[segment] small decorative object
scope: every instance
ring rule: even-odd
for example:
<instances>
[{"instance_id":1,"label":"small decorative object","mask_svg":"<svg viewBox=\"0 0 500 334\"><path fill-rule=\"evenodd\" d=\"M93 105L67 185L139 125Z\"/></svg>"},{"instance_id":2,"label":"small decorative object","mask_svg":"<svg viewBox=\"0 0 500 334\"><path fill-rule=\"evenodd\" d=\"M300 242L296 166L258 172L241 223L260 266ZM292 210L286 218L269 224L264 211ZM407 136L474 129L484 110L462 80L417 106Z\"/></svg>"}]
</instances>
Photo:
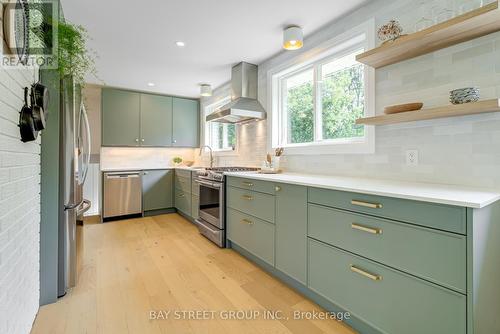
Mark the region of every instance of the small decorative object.
<instances>
[{"instance_id":1,"label":"small decorative object","mask_svg":"<svg viewBox=\"0 0 500 334\"><path fill-rule=\"evenodd\" d=\"M184 160L180 157L174 157L173 160L172 160L175 166L179 166L182 162Z\"/></svg>"},{"instance_id":2,"label":"small decorative object","mask_svg":"<svg viewBox=\"0 0 500 334\"><path fill-rule=\"evenodd\" d=\"M274 174L281 173L280 164L281 155L283 154L284 149L282 148L277 148L275 151L275 155L271 157L271 154L267 154L266 159L263 163L261 168L260 173L265 174Z\"/></svg>"},{"instance_id":3,"label":"small decorative object","mask_svg":"<svg viewBox=\"0 0 500 334\"><path fill-rule=\"evenodd\" d=\"M476 102L479 100L480 96L480 92L479 88L475 87L466 87L468 88L463 88L454 90L450 92L450 102L453 104L462 104L467 103Z\"/></svg>"},{"instance_id":4,"label":"small decorative object","mask_svg":"<svg viewBox=\"0 0 500 334\"><path fill-rule=\"evenodd\" d=\"M184 164L188 167L189 167L193 166L194 162L195 161L185 161Z\"/></svg>"},{"instance_id":5,"label":"small decorative object","mask_svg":"<svg viewBox=\"0 0 500 334\"><path fill-rule=\"evenodd\" d=\"M391 20L386 24L380 27L378 31L378 38L385 43L386 42L393 41L402 36L403 29L399 22L395 20Z\"/></svg>"},{"instance_id":6,"label":"small decorative object","mask_svg":"<svg viewBox=\"0 0 500 334\"><path fill-rule=\"evenodd\" d=\"M392 114L404 112L415 111L422 109L423 105L423 103L419 102L414 102L416 103L412 103L402 104L398 105L388 106L384 108L384 113L387 114Z\"/></svg>"}]
</instances>

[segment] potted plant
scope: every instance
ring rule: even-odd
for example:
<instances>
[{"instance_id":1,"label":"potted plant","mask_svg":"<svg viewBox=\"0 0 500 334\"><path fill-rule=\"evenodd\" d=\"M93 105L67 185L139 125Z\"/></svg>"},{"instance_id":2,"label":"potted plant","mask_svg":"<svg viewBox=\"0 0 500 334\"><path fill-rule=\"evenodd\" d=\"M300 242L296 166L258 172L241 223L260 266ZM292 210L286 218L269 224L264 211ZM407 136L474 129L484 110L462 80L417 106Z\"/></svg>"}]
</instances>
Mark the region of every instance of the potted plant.
<instances>
[{"instance_id":1,"label":"potted plant","mask_svg":"<svg viewBox=\"0 0 500 334\"><path fill-rule=\"evenodd\" d=\"M179 166L182 162L183 160L182 158L177 156L178 157L174 157L173 159L173 162L175 166Z\"/></svg>"},{"instance_id":2,"label":"potted plant","mask_svg":"<svg viewBox=\"0 0 500 334\"><path fill-rule=\"evenodd\" d=\"M93 75L97 77L96 73L95 62L97 56L95 52L88 48L87 42L89 38L87 30L83 27L79 25L75 25L66 21L60 21L58 25L58 70L61 78L68 77L72 77L75 84L83 87L85 83L85 77L89 74Z\"/></svg>"}]
</instances>

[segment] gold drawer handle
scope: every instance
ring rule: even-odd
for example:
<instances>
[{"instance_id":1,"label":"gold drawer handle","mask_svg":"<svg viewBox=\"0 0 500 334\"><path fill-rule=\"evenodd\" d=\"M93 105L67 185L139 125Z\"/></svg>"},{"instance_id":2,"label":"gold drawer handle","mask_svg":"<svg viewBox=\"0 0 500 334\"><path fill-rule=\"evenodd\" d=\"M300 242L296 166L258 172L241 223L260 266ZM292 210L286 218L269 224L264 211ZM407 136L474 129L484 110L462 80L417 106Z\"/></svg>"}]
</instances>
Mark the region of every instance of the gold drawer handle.
<instances>
[{"instance_id":1,"label":"gold drawer handle","mask_svg":"<svg viewBox=\"0 0 500 334\"><path fill-rule=\"evenodd\" d=\"M250 187L254 186L254 184L250 182L242 182L242 185Z\"/></svg>"},{"instance_id":2,"label":"gold drawer handle","mask_svg":"<svg viewBox=\"0 0 500 334\"><path fill-rule=\"evenodd\" d=\"M248 195L243 195L242 198L249 201L253 200L253 197Z\"/></svg>"},{"instance_id":3,"label":"gold drawer handle","mask_svg":"<svg viewBox=\"0 0 500 334\"><path fill-rule=\"evenodd\" d=\"M375 209L379 209L383 207L382 204L378 203L372 203L360 201L355 200L351 200L351 204L353 205L365 207Z\"/></svg>"},{"instance_id":4,"label":"gold drawer handle","mask_svg":"<svg viewBox=\"0 0 500 334\"><path fill-rule=\"evenodd\" d=\"M241 222L243 224L252 225L255 224L251 221L246 219L242 219Z\"/></svg>"},{"instance_id":5,"label":"gold drawer handle","mask_svg":"<svg viewBox=\"0 0 500 334\"><path fill-rule=\"evenodd\" d=\"M180 197L184 197L186 195L182 194L177 195Z\"/></svg>"},{"instance_id":6,"label":"gold drawer handle","mask_svg":"<svg viewBox=\"0 0 500 334\"><path fill-rule=\"evenodd\" d=\"M382 234L382 229L378 228L373 228L364 226L354 223L351 224L352 229L353 229L369 233L378 235Z\"/></svg>"},{"instance_id":7,"label":"gold drawer handle","mask_svg":"<svg viewBox=\"0 0 500 334\"><path fill-rule=\"evenodd\" d=\"M350 267L351 271L357 273L374 281L380 281L384 278L382 276L370 273L359 268L354 265L351 264Z\"/></svg>"}]
</instances>

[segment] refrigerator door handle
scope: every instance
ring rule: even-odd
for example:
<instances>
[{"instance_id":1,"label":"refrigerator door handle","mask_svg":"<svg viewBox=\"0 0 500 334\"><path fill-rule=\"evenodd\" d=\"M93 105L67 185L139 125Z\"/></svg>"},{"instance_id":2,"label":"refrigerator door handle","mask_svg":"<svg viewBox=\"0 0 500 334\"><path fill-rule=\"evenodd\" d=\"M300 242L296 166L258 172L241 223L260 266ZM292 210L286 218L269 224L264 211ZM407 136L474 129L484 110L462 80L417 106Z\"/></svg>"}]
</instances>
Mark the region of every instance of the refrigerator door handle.
<instances>
[{"instance_id":1,"label":"refrigerator door handle","mask_svg":"<svg viewBox=\"0 0 500 334\"><path fill-rule=\"evenodd\" d=\"M70 204L64 206L64 210L66 211L71 210L73 210L77 208L82 205L83 202L84 204L84 200L80 201L82 202Z\"/></svg>"},{"instance_id":2,"label":"refrigerator door handle","mask_svg":"<svg viewBox=\"0 0 500 334\"><path fill-rule=\"evenodd\" d=\"M80 110L82 114L84 123L86 129L87 143L87 152L86 163L83 171L82 184L84 184L85 183L90 165L91 151L91 135L90 126L88 118L88 115L85 108L83 101L81 103Z\"/></svg>"},{"instance_id":3,"label":"refrigerator door handle","mask_svg":"<svg viewBox=\"0 0 500 334\"><path fill-rule=\"evenodd\" d=\"M91 201L86 199L85 198L82 202L82 208L77 212L77 216L82 214L88 211L91 207Z\"/></svg>"}]
</instances>

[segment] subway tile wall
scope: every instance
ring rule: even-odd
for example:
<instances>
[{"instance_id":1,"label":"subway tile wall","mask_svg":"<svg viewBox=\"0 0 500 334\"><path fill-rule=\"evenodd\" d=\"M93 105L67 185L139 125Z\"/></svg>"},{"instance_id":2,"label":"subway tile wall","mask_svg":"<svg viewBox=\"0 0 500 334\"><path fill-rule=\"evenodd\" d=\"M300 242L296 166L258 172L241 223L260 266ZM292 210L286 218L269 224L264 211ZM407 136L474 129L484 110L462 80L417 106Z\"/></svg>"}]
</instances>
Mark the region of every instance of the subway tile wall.
<instances>
[{"instance_id":1,"label":"subway tile wall","mask_svg":"<svg viewBox=\"0 0 500 334\"><path fill-rule=\"evenodd\" d=\"M287 171L356 176L500 188L499 170L500 162L500 113L469 116L376 127L376 154L359 154L291 156L285 154L283 165ZM376 71L376 113L381 114L384 106L401 103L421 101L428 107L448 104L449 90L470 86L480 86L482 99L500 97L500 33L496 33L481 38L383 68ZM259 101L267 107L267 72L276 66L341 33L374 17L377 27L393 18L399 19L405 30L410 32L418 18L417 1L395 1L382 0L371 2L345 17L323 28L306 39L304 50L299 52L283 52L259 65ZM259 165L265 156L267 148L266 121L239 126L239 156L217 157L220 165ZM419 166L407 167L405 153L411 149L419 150ZM203 101L203 107L221 96L228 94L228 84L215 91L214 97Z\"/></svg>"},{"instance_id":2,"label":"subway tile wall","mask_svg":"<svg viewBox=\"0 0 500 334\"><path fill-rule=\"evenodd\" d=\"M0 333L29 333L38 309L39 301L39 262L40 200L40 138L34 142L28 143L21 143L18 126L19 112L23 104L23 87L31 85L34 79L33 72L25 69L0 69Z\"/></svg>"}]
</instances>

